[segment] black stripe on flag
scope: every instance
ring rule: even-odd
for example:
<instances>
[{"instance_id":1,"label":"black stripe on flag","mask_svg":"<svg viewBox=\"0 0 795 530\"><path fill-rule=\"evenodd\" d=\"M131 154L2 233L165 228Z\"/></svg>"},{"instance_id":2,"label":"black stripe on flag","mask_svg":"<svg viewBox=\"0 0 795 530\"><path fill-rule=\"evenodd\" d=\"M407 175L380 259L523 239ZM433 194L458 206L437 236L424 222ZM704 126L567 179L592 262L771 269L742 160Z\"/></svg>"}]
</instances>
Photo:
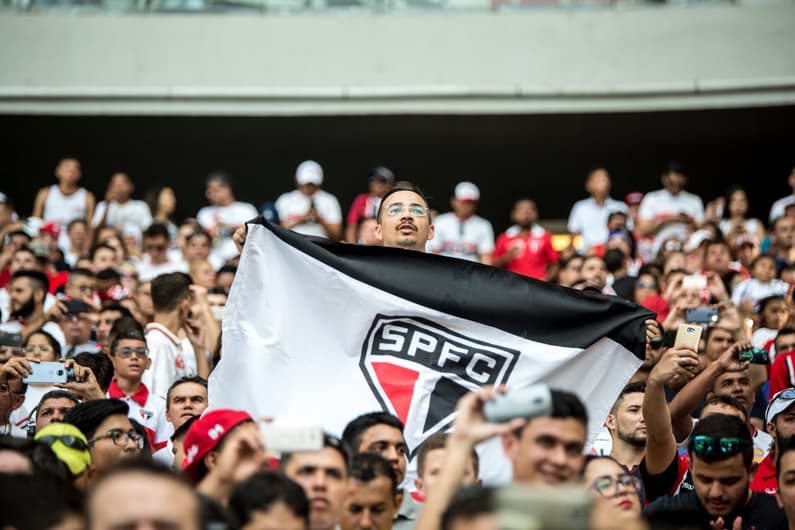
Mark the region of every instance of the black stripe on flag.
<instances>
[{"instance_id":1,"label":"black stripe on flag","mask_svg":"<svg viewBox=\"0 0 795 530\"><path fill-rule=\"evenodd\" d=\"M587 293L526 277L493 267L432 254L395 248L340 243L326 239L307 237L285 229L258 217L248 223L263 225L281 240L300 251L357 280L420 305L462 318L482 323L529 340L566 347L586 348L603 337L611 338L642 360L645 356L645 320L654 318L655 314L620 297Z\"/></svg>"}]
</instances>

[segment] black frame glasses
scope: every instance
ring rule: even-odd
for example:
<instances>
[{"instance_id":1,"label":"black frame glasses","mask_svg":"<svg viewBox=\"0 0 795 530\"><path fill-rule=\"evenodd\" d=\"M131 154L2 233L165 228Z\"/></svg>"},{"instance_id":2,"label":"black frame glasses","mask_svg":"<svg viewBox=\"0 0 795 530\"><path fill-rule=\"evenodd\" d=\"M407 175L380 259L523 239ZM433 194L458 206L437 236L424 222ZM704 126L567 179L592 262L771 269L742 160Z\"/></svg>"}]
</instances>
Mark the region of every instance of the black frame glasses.
<instances>
[{"instance_id":1,"label":"black frame glasses","mask_svg":"<svg viewBox=\"0 0 795 530\"><path fill-rule=\"evenodd\" d=\"M590 487L602 496L607 497L613 497L619 493L619 486L632 489L637 493L640 489L640 479L632 474L624 473L615 477L608 475L599 476L595 478Z\"/></svg>"},{"instance_id":2,"label":"black frame glasses","mask_svg":"<svg viewBox=\"0 0 795 530\"><path fill-rule=\"evenodd\" d=\"M130 440L136 442L137 447L139 450L144 448L144 441L143 436L133 430L126 432L118 429L114 429L102 435L100 435L88 440L88 445L90 446L100 440L110 438L117 447L126 447Z\"/></svg>"}]
</instances>

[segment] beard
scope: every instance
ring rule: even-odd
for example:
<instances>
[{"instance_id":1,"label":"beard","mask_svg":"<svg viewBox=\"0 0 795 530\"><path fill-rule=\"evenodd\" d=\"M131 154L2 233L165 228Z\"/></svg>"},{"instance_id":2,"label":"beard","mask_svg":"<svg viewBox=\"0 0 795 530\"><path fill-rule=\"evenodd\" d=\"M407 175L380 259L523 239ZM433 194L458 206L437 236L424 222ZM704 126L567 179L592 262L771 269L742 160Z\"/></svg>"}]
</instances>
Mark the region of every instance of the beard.
<instances>
[{"instance_id":1,"label":"beard","mask_svg":"<svg viewBox=\"0 0 795 530\"><path fill-rule=\"evenodd\" d=\"M11 311L10 316L12 318L22 318L26 317L30 315L34 312L36 305L32 295L27 301L23 302L19 308Z\"/></svg>"},{"instance_id":2,"label":"beard","mask_svg":"<svg viewBox=\"0 0 795 530\"><path fill-rule=\"evenodd\" d=\"M617 429L616 433L619 439L628 444L640 448L645 447L646 443L647 434L640 434L636 431L632 431L631 433L624 432L620 429Z\"/></svg>"}]
</instances>

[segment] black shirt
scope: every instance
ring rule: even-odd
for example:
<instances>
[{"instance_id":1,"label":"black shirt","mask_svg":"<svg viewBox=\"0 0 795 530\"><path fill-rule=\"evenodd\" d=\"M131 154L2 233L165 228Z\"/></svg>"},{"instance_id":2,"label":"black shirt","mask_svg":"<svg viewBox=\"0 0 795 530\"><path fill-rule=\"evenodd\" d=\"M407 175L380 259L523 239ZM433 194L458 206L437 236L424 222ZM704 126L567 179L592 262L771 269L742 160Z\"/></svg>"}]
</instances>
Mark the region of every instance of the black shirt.
<instances>
[{"instance_id":1,"label":"black shirt","mask_svg":"<svg viewBox=\"0 0 795 530\"><path fill-rule=\"evenodd\" d=\"M742 529L747 530L787 530L788 526L785 513L778 506L774 497L763 493L752 492L747 503L734 513L723 517L725 524L725 528L730 528L737 516L742 517ZM710 515L703 507L697 497L695 492L689 492L678 495L662 497L647 506L643 511L644 515L651 516L666 512L688 511L698 515L698 520L692 521L709 529L709 522L717 518Z\"/></svg>"}]
</instances>

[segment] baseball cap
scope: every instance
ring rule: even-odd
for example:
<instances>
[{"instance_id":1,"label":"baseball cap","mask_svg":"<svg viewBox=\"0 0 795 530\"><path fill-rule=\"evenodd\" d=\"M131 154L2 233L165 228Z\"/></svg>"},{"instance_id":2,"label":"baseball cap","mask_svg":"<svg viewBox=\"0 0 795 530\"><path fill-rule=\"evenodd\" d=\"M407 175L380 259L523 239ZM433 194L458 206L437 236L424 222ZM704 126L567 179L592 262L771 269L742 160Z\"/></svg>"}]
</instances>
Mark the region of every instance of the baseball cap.
<instances>
[{"instance_id":1,"label":"baseball cap","mask_svg":"<svg viewBox=\"0 0 795 530\"><path fill-rule=\"evenodd\" d=\"M692 252L697 250L704 242L713 240L712 233L707 230L701 229L697 230L691 234L684 246L684 250L687 252Z\"/></svg>"},{"instance_id":2,"label":"baseball cap","mask_svg":"<svg viewBox=\"0 0 795 530\"><path fill-rule=\"evenodd\" d=\"M766 423L773 423L777 415L788 409L791 405L795 403L795 388L786 388L776 393L770 400L766 410L765 417Z\"/></svg>"},{"instance_id":3,"label":"baseball cap","mask_svg":"<svg viewBox=\"0 0 795 530\"><path fill-rule=\"evenodd\" d=\"M185 458L182 464L183 470L195 481L199 481L198 472L199 464L205 456L217 446L226 434L239 424L253 420L250 415L243 411L227 409L217 409L206 413L192 423L185 436L184 443Z\"/></svg>"},{"instance_id":4,"label":"baseball cap","mask_svg":"<svg viewBox=\"0 0 795 530\"><path fill-rule=\"evenodd\" d=\"M51 234L56 239L60 236L61 226L59 222L53 221L49 221L42 224L40 228L40 232Z\"/></svg>"},{"instance_id":5,"label":"baseball cap","mask_svg":"<svg viewBox=\"0 0 795 530\"><path fill-rule=\"evenodd\" d=\"M473 183L464 181L457 184L455 188L455 198L460 201L476 202L479 201L480 195L478 187Z\"/></svg>"},{"instance_id":6,"label":"baseball cap","mask_svg":"<svg viewBox=\"0 0 795 530\"><path fill-rule=\"evenodd\" d=\"M644 196L643 192L636 191L632 191L625 196L624 201L627 205L633 205L640 204Z\"/></svg>"},{"instance_id":7,"label":"baseball cap","mask_svg":"<svg viewBox=\"0 0 795 530\"><path fill-rule=\"evenodd\" d=\"M48 425L35 434L34 439L48 445L55 455L68 466L71 473L75 476L79 475L91 465L91 456L86 438L78 428L71 424L56 422Z\"/></svg>"},{"instance_id":8,"label":"baseball cap","mask_svg":"<svg viewBox=\"0 0 795 530\"><path fill-rule=\"evenodd\" d=\"M321 166L316 161L308 160L303 162L297 167L295 176L296 180L299 185L313 184L319 186L323 183L323 171Z\"/></svg>"}]
</instances>

